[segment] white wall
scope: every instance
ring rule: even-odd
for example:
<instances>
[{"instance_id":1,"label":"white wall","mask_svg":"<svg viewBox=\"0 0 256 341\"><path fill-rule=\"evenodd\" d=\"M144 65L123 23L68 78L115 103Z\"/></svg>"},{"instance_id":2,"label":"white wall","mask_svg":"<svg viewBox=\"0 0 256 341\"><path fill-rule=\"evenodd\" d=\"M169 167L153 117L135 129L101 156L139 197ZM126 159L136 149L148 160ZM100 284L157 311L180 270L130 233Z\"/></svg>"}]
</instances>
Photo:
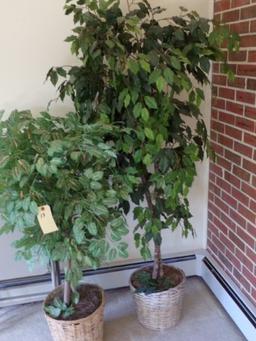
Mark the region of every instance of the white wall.
<instances>
[{"instance_id":1,"label":"white wall","mask_svg":"<svg viewBox=\"0 0 256 341\"><path fill-rule=\"evenodd\" d=\"M8 112L14 109L30 109L36 113L46 109L48 101L56 97L56 90L48 83L44 84L45 76L50 67L66 64L70 64L75 62L69 52L69 46L64 41L65 37L69 35L72 27L72 18L65 16L63 10L64 0L18 0L8 1L0 0L1 9L0 14L0 42L1 46L0 61L0 110L4 109ZM206 239L208 176L208 161L198 165L198 175L190 194L191 205L193 216L192 222L197 234L196 238L182 239L178 229L174 234L167 230L163 237L163 254L186 251L206 247ZM0 280L8 278L30 275L25 265L21 262L14 262L14 251L10 245L15 236L2 236L0 240ZM179 13L179 6L183 6L189 9L198 11L202 16L211 17L212 13L212 0L151 0L151 4L165 6L169 15L175 15ZM52 110L56 113L61 113L72 109L71 103L57 103ZM203 109L208 125L210 114L210 92L208 88L207 102ZM133 244L132 234L128 239L130 243L130 259L138 258L138 253ZM45 268L37 268L33 273L45 272ZM124 6L127 1L121 0ZM129 220L132 227L132 216Z\"/></svg>"}]
</instances>

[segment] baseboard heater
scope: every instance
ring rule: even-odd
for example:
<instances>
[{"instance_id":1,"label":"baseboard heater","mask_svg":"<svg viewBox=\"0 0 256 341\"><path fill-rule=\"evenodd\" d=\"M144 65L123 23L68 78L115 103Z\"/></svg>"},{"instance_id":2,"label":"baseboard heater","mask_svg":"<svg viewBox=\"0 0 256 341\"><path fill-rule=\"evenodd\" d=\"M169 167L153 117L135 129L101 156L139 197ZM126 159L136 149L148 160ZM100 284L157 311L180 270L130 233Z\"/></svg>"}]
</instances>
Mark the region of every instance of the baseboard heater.
<instances>
[{"instance_id":1,"label":"baseboard heater","mask_svg":"<svg viewBox=\"0 0 256 341\"><path fill-rule=\"evenodd\" d=\"M200 276L205 282L230 316L233 320L237 326L244 335L248 341L256 341L256 308L247 298L236 285L231 279L220 267L214 260L211 256L208 255L202 258L201 267L201 272Z\"/></svg>"},{"instance_id":2,"label":"baseboard heater","mask_svg":"<svg viewBox=\"0 0 256 341\"><path fill-rule=\"evenodd\" d=\"M43 300L47 293L52 290L51 277L50 273L39 275L37 275L26 277L0 281L0 308L7 306L32 302ZM126 287L129 282L129 278L133 271L141 267L154 264L152 261L135 261L132 263L116 264L102 267L95 270L83 270L83 281L90 283L96 283L102 286L105 290ZM196 263L196 254L187 254L185 255L164 258L164 262L167 264L172 264L183 269L187 276L191 276L195 275L196 271L195 267ZM61 278L64 279L64 274L61 272Z\"/></svg>"},{"instance_id":3,"label":"baseboard heater","mask_svg":"<svg viewBox=\"0 0 256 341\"><path fill-rule=\"evenodd\" d=\"M234 283L207 252L203 251L199 251L194 253L181 254L164 258L165 264L171 264L180 268L184 271L187 277L193 276L197 276L201 277L217 298L245 336L248 341L256 341L256 317L255 308ZM52 289L51 280L51 275L48 273L46 274L8 280L0 281L0 308L16 304L21 304L43 300L47 293ZM88 283L96 283L102 286L106 290L118 288L127 286L131 274L138 268L144 266L151 265L153 261L136 261L132 263L109 265L96 270L86 270L83 272L84 278L82 279ZM61 274L62 279L65 275Z\"/></svg>"}]
</instances>

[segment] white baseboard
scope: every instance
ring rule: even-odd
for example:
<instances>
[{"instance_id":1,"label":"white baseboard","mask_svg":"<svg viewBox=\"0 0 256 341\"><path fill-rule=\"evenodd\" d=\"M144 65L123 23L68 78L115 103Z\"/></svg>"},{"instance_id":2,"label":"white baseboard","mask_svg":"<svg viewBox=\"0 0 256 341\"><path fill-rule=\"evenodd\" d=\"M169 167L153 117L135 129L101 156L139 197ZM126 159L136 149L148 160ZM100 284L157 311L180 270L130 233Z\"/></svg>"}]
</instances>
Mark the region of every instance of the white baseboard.
<instances>
[{"instance_id":1,"label":"white baseboard","mask_svg":"<svg viewBox=\"0 0 256 341\"><path fill-rule=\"evenodd\" d=\"M201 263L201 277L216 297L233 320L237 326L244 335L248 341L256 341L256 308L252 304L236 285L224 271L220 267L209 254L206 256L207 262L203 261Z\"/></svg>"},{"instance_id":2,"label":"white baseboard","mask_svg":"<svg viewBox=\"0 0 256 341\"><path fill-rule=\"evenodd\" d=\"M226 274L205 250L198 250L192 252L173 255L165 259L165 262L180 268L185 272L186 276L198 276L202 278L231 317L248 341L256 341L256 313L255 308ZM17 304L21 304L43 300L47 294L52 288L49 274L42 276L36 276L26 279L0 282L0 308ZM93 270L85 271L85 277L82 279L88 283L97 283L105 289L113 289L128 286L130 276L136 269L151 262L134 261L133 263L126 263L110 265L94 271Z\"/></svg>"}]
</instances>

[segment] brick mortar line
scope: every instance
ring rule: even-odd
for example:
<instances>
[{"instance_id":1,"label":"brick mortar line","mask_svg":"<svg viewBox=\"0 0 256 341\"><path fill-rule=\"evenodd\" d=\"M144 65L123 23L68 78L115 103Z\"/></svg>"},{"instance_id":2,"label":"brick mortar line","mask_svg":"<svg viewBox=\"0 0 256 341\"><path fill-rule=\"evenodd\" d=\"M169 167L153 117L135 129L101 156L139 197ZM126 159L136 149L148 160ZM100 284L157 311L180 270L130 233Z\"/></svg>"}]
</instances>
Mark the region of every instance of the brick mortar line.
<instances>
[{"instance_id":1,"label":"brick mortar line","mask_svg":"<svg viewBox=\"0 0 256 341\"><path fill-rule=\"evenodd\" d=\"M245 60L247 61L228 61L227 64L230 65L237 65L235 66L244 65L248 65L250 66L255 65L256 61L249 61ZM256 54L256 45L253 51L249 51L251 52L255 52ZM227 76L227 75L223 73L219 73L222 74L220 75ZM241 75L236 74L238 76L240 76ZM248 51L247 48L246 51ZM220 63L223 64L225 63ZM243 76L242 74L241 77L242 76ZM244 77L246 77L245 75ZM255 75L254 77L256 77Z\"/></svg>"},{"instance_id":2,"label":"brick mortar line","mask_svg":"<svg viewBox=\"0 0 256 341\"><path fill-rule=\"evenodd\" d=\"M211 121L215 121L215 122L224 124L228 126L229 127L234 128L239 130L239 128L242 132L243 133L247 132L248 133L254 134L256 133L248 130L246 130L244 129L228 123L224 123L221 121L217 121L213 118L211 118ZM238 141L242 142L247 145L252 147L254 149L252 146L252 145L246 143L242 140L238 140L234 138L233 138L229 135L227 136L224 134L218 131L211 127L211 130L218 133L219 134L225 135L226 137L230 137L228 138L235 140L233 141ZM252 162L252 159L243 154L239 154L240 157L241 155L247 159ZM237 153L238 152L232 149L233 152ZM244 116L237 116L240 117L244 118ZM255 123L254 121L251 122ZM212 141L215 142L217 141Z\"/></svg>"},{"instance_id":3,"label":"brick mortar line","mask_svg":"<svg viewBox=\"0 0 256 341\"><path fill-rule=\"evenodd\" d=\"M238 222L234 222L236 221L231 217L230 216L230 211L228 214L216 205L215 202L213 202L209 201L213 204L218 208L230 218L235 224L237 230L237 226L239 227L248 234L253 239L255 238L248 232L247 228L243 228ZM254 248L252 247L246 242L241 239L241 237L237 236L238 237L254 252L255 252ZM221 198L217 196L217 198L219 198L225 205L225 203ZM248 219L244 217L243 217L246 222L247 223L248 223ZM235 231L234 231L229 228L228 229L230 230L235 233L237 232ZM227 228L227 226L223 221L223 223ZM213 212L210 213L214 214ZM221 218L216 217L219 219ZM251 221L250 224L252 224ZM230 205L229 208L230 210ZM255 244L255 239L254 242ZM213 192L212 194L214 194Z\"/></svg>"},{"instance_id":4,"label":"brick mortar line","mask_svg":"<svg viewBox=\"0 0 256 341\"><path fill-rule=\"evenodd\" d=\"M232 175L240 181L241 180L237 178L237 176L232 174ZM237 190L242 191L242 189L241 188L237 188ZM224 177L223 180L227 181L229 183ZM215 183L213 184L217 186L217 184ZM218 174L215 174L215 178L216 176ZM220 167L222 166L217 165ZM213 174L214 174L214 173L213 172Z\"/></svg>"},{"instance_id":5,"label":"brick mortar line","mask_svg":"<svg viewBox=\"0 0 256 341\"><path fill-rule=\"evenodd\" d=\"M234 273L230 272L229 270L223 262L217 257L216 256L213 250L210 249L208 245L208 247L210 252L214 259L218 262L219 262L223 269L227 274L237 285L242 291L244 293L248 295L248 294L250 295L250 299L253 303L256 302L256 301L252 296L252 292L253 288L250 282L249 283L246 278L242 273L244 280L245 278L247 283L248 282L250 288L249 292L242 283L240 283L238 279L235 277ZM235 268L233 265L233 269ZM218 251L219 253L219 250Z\"/></svg>"},{"instance_id":6,"label":"brick mortar line","mask_svg":"<svg viewBox=\"0 0 256 341\"><path fill-rule=\"evenodd\" d=\"M247 294L251 292L251 286L249 282L248 283L250 288L249 292L238 280L234 275L218 257L216 256L219 256L215 254L214 250L212 250L209 248L210 253L217 262L223 269L226 274L236 283L240 289L241 289L241 291L243 287ZM219 250L218 251L219 253ZM233 267L234 269L234 266Z\"/></svg>"},{"instance_id":7,"label":"brick mortar line","mask_svg":"<svg viewBox=\"0 0 256 341\"><path fill-rule=\"evenodd\" d=\"M250 294L254 286L253 285L250 281L247 280L246 276L243 272L239 270L239 274L245 279L248 284L250 288L249 291L245 287L242 283L237 280L239 279L236 279L237 283L238 281L239 283L240 288L244 288L245 291L249 294ZM236 277L233 270L236 269L235 265L230 261L228 262L230 262L232 266L232 270L230 271L226 265L218 256L218 261L221 262L222 266L226 269L226 273L227 271L232 277L236 278ZM216 246L212 241L213 245L217 248L218 253L225 257L224 258L228 256L222 252ZM212 252L214 253L213 249ZM254 275L253 272L252 275Z\"/></svg>"},{"instance_id":8,"label":"brick mortar line","mask_svg":"<svg viewBox=\"0 0 256 341\"><path fill-rule=\"evenodd\" d=\"M245 51L255 51L256 49L256 47L254 46L250 46L246 47L241 47L240 46L239 51L233 51L232 53L236 52ZM255 33L247 34L249 36L253 36L255 35L256 37L256 31ZM223 48L221 49L225 52L228 52L228 49L227 48ZM225 62L218 61L220 62L213 62L215 63L219 63L223 64Z\"/></svg>"},{"instance_id":9,"label":"brick mortar line","mask_svg":"<svg viewBox=\"0 0 256 341\"><path fill-rule=\"evenodd\" d=\"M236 91L241 91L252 94L256 94L256 89L254 90L248 89L245 87L237 87L232 85L226 84L221 84L213 83L213 86L219 88L223 88L228 89L226 88ZM248 80L255 80L256 82L256 77L248 78L243 77L239 77L237 78L242 78L245 82ZM235 103L236 105L237 101L225 97L225 99ZM213 99L224 98L218 95L212 97ZM247 103L250 106L252 106L252 108L255 108L255 104Z\"/></svg>"},{"instance_id":10,"label":"brick mortar line","mask_svg":"<svg viewBox=\"0 0 256 341\"><path fill-rule=\"evenodd\" d=\"M256 3L249 3L251 4L239 5L241 6L232 7L228 9L220 10L222 11L217 11L217 13L214 9L214 14L218 14L230 12L237 10L243 9L246 8L250 8L254 6L255 4L256 6Z\"/></svg>"},{"instance_id":11,"label":"brick mortar line","mask_svg":"<svg viewBox=\"0 0 256 341\"><path fill-rule=\"evenodd\" d=\"M227 205L229 209L229 211L228 216L235 225L236 227L238 226L243 230L245 229L246 231L248 230L243 227L236 222L235 221L231 216L230 218L230 208L232 208L231 206ZM227 213L222 209L215 204L215 202L212 202L210 199L209 201L217 207L215 208L217 208L227 215ZM251 247L251 246L241 239L241 237L236 236L240 239L254 252L256 251ZM253 223L245 217L243 215L243 219L247 221L245 222L248 223L248 221L251 225ZM223 198L221 198L217 196L224 204L226 203L221 199ZM214 196L216 196L215 194L211 192ZM227 227L227 226L224 222L223 224ZM210 213L214 214L213 212ZM230 230L233 232L235 231ZM218 216L217 218L219 219ZM247 233L249 234L248 231ZM253 236L252 238L254 238ZM251 237L251 234L250 235Z\"/></svg>"},{"instance_id":12,"label":"brick mortar line","mask_svg":"<svg viewBox=\"0 0 256 341\"><path fill-rule=\"evenodd\" d=\"M247 118L247 116L244 116L245 112L245 106L243 109L243 115L240 115L231 111L227 111L229 110L223 108L219 108L213 105L212 104L212 109L216 110L217 111L224 111L225 113L229 113L229 114L231 113L235 115L238 115L238 117ZM250 109L254 109L256 107L254 106L249 106ZM235 104L238 102L232 102L234 101L230 100L230 101ZM214 118L211 117L211 119L215 120L214 119ZM221 99L223 99L222 97Z\"/></svg>"},{"instance_id":13,"label":"brick mortar line","mask_svg":"<svg viewBox=\"0 0 256 341\"><path fill-rule=\"evenodd\" d=\"M220 25L227 25L225 26L232 24L238 24L250 21L255 20L255 17L249 17L251 18L240 19L240 18L236 20L232 21L225 22L221 20L219 21ZM218 12L221 13L225 13L223 12ZM229 12L231 12L230 10Z\"/></svg>"},{"instance_id":14,"label":"brick mortar line","mask_svg":"<svg viewBox=\"0 0 256 341\"><path fill-rule=\"evenodd\" d=\"M252 161L252 159L250 157L243 154L236 154L238 153L235 149L231 149L230 147L223 145L216 141L210 141L216 144L221 147L223 147L229 151L239 156L242 156L245 160L253 162ZM241 165L240 168L249 173L251 174L249 175L254 175L254 173L245 169L244 169ZM245 142L246 147L248 146L252 148L253 152L254 151L256 150L256 147L253 148L250 144L246 143ZM237 142L237 140L232 139L232 137L229 138L235 142ZM224 155L220 155L221 158L225 157ZM227 160L228 161L232 163L233 163L233 161ZM226 137L226 135L222 134L222 135ZM234 164L237 166L237 165L235 162ZM212 129L215 131L217 130ZM229 137L229 135L227 136Z\"/></svg>"},{"instance_id":15,"label":"brick mortar line","mask_svg":"<svg viewBox=\"0 0 256 341\"><path fill-rule=\"evenodd\" d=\"M225 222L218 217L215 213L211 211L211 214L219 220L221 220L222 224L228 229L226 230L233 232L239 240L241 240L245 245L247 247L252 251L255 252L254 248L253 248L237 234L237 232L233 230L225 224ZM233 222L235 223L237 229L237 226L241 228L243 231L243 228L229 216L228 216L232 221ZM229 241L233 244L234 244L234 246L238 248L238 246L230 239ZM215 223L211 222L216 228L216 229L220 230L216 225ZM223 212L215 203L210 201L213 204ZM240 251L244 253L241 249L239 248ZM249 257L245 254L249 259L251 257ZM249 234L247 231L247 230L245 231ZM226 235L227 237L229 236L227 235Z\"/></svg>"},{"instance_id":16,"label":"brick mortar line","mask_svg":"<svg viewBox=\"0 0 256 341\"><path fill-rule=\"evenodd\" d=\"M213 84L219 88L229 89L232 90L237 91L241 91L251 94L255 94L255 90L253 90L245 88L238 88L233 86L227 85ZM223 98L227 99L226 97L222 97L218 94L217 98ZM247 103L255 106L255 102L254 104L250 103ZM256 81L256 76L255 79ZM251 79L250 77L249 79ZM236 102L238 102L237 100ZM244 103L243 101L242 103ZM231 100L232 102L232 99Z\"/></svg>"},{"instance_id":17,"label":"brick mortar line","mask_svg":"<svg viewBox=\"0 0 256 341\"><path fill-rule=\"evenodd\" d=\"M243 206L247 209L251 211L252 213L256 213L250 209L246 207L244 203L243 203L238 199L234 199L234 196L230 193L229 193L222 188L216 183L213 183L211 180L210 182L217 187L220 191L225 193L232 198L237 201ZM223 198L222 197L217 195L216 193L209 189L209 193L210 192L215 196L216 196L222 200L223 202ZM250 236L254 239L255 239L255 243L256 241L255 236L254 236L247 230L247 226L246 229L245 229ZM251 199L252 198L245 193L240 190L242 194L244 194L249 200L250 201ZM233 188L232 189L238 190L235 186L234 188L231 184L229 185ZM248 224L248 220L250 224L252 224L252 222L246 218L245 219L246 219ZM223 180L228 183L228 181L222 178L219 179ZM231 206L228 204L229 207L233 207ZM234 176L236 177L235 174Z\"/></svg>"},{"instance_id":18,"label":"brick mortar line","mask_svg":"<svg viewBox=\"0 0 256 341\"><path fill-rule=\"evenodd\" d=\"M241 133L245 133L245 132L251 135L255 134L256 133L250 130L246 130L244 129L228 123L224 123L221 121L217 121L212 118L212 120L210 120L219 123L221 123L225 125L225 124L230 128L234 128L238 130L240 129L243 132ZM251 145L247 143L242 140L239 140L229 135L227 137L236 141L242 142L246 144L246 146L250 146L253 147ZM241 155L245 157L247 160L252 162L252 159L247 156L243 154L239 154L241 157ZM222 135L224 134L213 128L210 129L212 130L218 134L222 134ZM236 153L238 152L232 149L231 151L234 151ZM215 142L217 141L212 141ZM244 118L243 116L242 118Z\"/></svg>"},{"instance_id":19,"label":"brick mortar line","mask_svg":"<svg viewBox=\"0 0 256 341\"><path fill-rule=\"evenodd\" d=\"M246 193L245 194L242 190L242 185L241 188L239 190L243 194L250 200L254 201L256 200L253 200L251 196ZM231 174L235 177L241 181L241 185L246 184L244 185L248 185L243 179L239 179L235 174ZM233 198L232 194L231 194L227 192L223 189L219 187L217 183L215 183L216 188L217 187L228 194L230 196ZM248 208L244 205L246 204L244 204L237 199L235 199L246 208ZM233 186L230 183L230 186L236 190L238 190L237 188ZM256 215L254 211L252 211L249 207L248 210L249 210ZM249 222L249 224L252 224L251 221L246 218ZM229 182L227 180L220 178L221 179L225 181L225 182ZM250 184L249 185L250 187ZM254 237L255 239L255 236ZM256 242L256 239L255 240Z\"/></svg>"},{"instance_id":20,"label":"brick mortar line","mask_svg":"<svg viewBox=\"0 0 256 341\"><path fill-rule=\"evenodd\" d=\"M253 275L253 271L252 273L251 270L247 267L246 267L246 265L237 258L236 254L234 253L229 249L228 249L236 259L240 261L241 265L245 267L247 268L245 269L248 269L250 273L251 272ZM235 245L235 253L236 251L237 250L238 250L242 253L243 253L244 256L249 259L250 263L251 261L253 265L254 265L252 260L240 249ZM212 243L218 250L219 251L218 247L216 245L212 239L210 238L207 239L212 242ZM218 238L219 240L218 235L217 237L215 233L212 233ZM220 242L222 243L221 239ZM233 266L235 267L234 264Z\"/></svg>"},{"instance_id":21,"label":"brick mortar line","mask_svg":"<svg viewBox=\"0 0 256 341\"><path fill-rule=\"evenodd\" d=\"M253 105L254 107L256 102L256 97L255 95L255 100L253 104L252 103L244 102L237 100L236 99L236 103L244 105L249 104ZM229 98L223 97L218 96L218 98L225 100L223 99L228 100L229 100ZM231 99L230 99L231 101L233 100ZM235 100L234 98L233 101Z\"/></svg>"},{"instance_id":22,"label":"brick mortar line","mask_svg":"<svg viewBox=\"0 0 256 341\"><path fill-rule=\"evenodd\" d=\"M212 108L213 109L217 111L225 112L226 113L236 115L237 117L244 118L251 120L252 120L254 123L255 119L248 118L247 116L244 116L245 112L245 109L246 107L250 109L256 109L255 105L253 106L249 105L249 102L247 106L247 104L244 104L243 111L243 115L241 115L237 113L231 111L227 111L229 110L223 108L219 108L213 105ZM231 102L232 104L236 104L238 103L231 100L228 102ZM215 119L211 117L211 119L212 119L214 120ZM222 97L221 99L223 99ZM240 103L239 104L240 106Z\"/></svg>"},{"instance_id":23,"label":"brick mortar line","mask_svg":"<svg viewBox=\"0 0 256 341\"><path fill-rule=\"evenodd\" d=\"M217 141L209 140L212 142L216 144L218 144L218 146L224 147L230 151L235 153L239 153L234 149L231 149L230 147L221 144ZM251 147L251 148L254 152L256 149L256 147L254 147L250 144L243 141L238 140L241 142L239 143L243 142L243 145L244 143L246 147ZM243 154L239 154L239 156L241 156L245 157L245 159L252 162L252 158L249 157ZM233 138L229 135L227 137L227 134L222 134L222 135L231 139L232 139L232 141L236 142L239 141ZM239 128L232 126L231 127L238 129L240 129ZM247 171L253 174L254 176L254 173L249 171ZM219 131L218 134L221 134ZM217 130L212 129L215 131ZM220 121L215 121L218 122Z\"/></svg>"},{"instance_id":24,"label":"brick mortar line","mask_svg":"<svg viewBox=\"0 0 256 341\"><path fill-rule=\"evenodd\" d=\"M244 268L250 272L250 274L254 275L254 267L253 265L253 270L251 270L243 263L241 261L236 255L227 248L225 248L225 252L224 257L227 257L226 253L227 249L228 249L228 250L236 260L240 263L241 267L241 271L238 271L241 273L245 276L246 276L242 271L243 271L243 267ZM230 261L231 265L232 263L232 268L236 268L234 264ZM256 284L255 286L249 282L251 285L251 286L256 288ZM218 238L222 244L224 243L219 239L221 238ZM236 245L235 249L238 249ZM225 236L223 233L222 234ZM214 242L213 244L215 245ZM220 251L221 253L221 250Z\"/></svg>"},{"instance_id":25,"label":"brick mortar line","mask_svg":"<svg viewBox=\"0 0 256 341\"><path fill-rule=\"evenodd\" d=\"M228 193L225 189L221 188L218 184L213 182L209 180L209 183L211 183L218 188L221 192L221 193L223 192L227 194L233 198L235 197L230 193ZM247 194L243 192L242 191L241 189L238 189L230 184L231 188L231 190L234 189L238 191L241 191L241 192L250 202L251 198L248 194ZM229 184L228 181L223 178L218 177L222 180L223 180ZM239 203L243 204L239 199L235 198ZM209 189L209 190L212 194L216 194L216 193ZM237 176L235 175L234 175L235 177Z\"/></svg>"},{"instance_id":26,"label":"brick mortar line","mask_svg":"<svg viewBox=\"0 0 256 341\"><path fill-rule=\"evenodd\" d=\"M254 239L255 239L255 236L254 236L249 232L247 228L248 222L250 223L248 224L252 224L252 222L243 216L244 220L245 219L247 224L245 229L240 225L236 222L237 225L244 230ZM214 196L218 198L222 201L228 206L232 208L232 206L226 204L223 200L223 198L217 195L216 194L216 193L210 190L208 191L211 192ZM238 199L236 199L237 201L246 208ZM220 189L220 187L215 183L214 185ZM224 192L226 193L233 198L232 195L231 195L225 191ZM229 216L232 221L234 221L230 216ZM215 204L214 201L213 203ZM210 199L209 201L211 201Z\"/></svg>"},{"instance_id":27,"label":"brick mortar line","mask_svg":"<svg viewBox=\"0 0 256 341\"><path fill-rule=\"evenodd\" d=\"M255 94L255 90L251 90L246 88L241 88L228 85L230 84L225 85L217 84L213 84L219 88L227 88L234 91L240 91L251 94ZM219 96L217 97L222 99L224 98L229 101L229 99L225 97L220 97L222 96L218 95ZM247 104L250 105L251 105L253 109L254 107L255 109L255 102L254 104L250 103ZM230 101L236 101L233 103L235 103L239 102L231 99L230 99ZM253 81L254 79L256 82L256 76L255 79L253 77ZM248 103L246 102L241 102L244 103ZM250 77L249 79L251 79ZM239 103L241 103L240 101ZM256 96L255 97L256 99Z\"/></svg>"},{"instance_id":28,"label":"brick mortar line","mask_svg":"<svg viewBox=\"0 0 256 341\"><path fill-rule=\"evenodd\" d=\"M256 75L254 76L234 75L238 77L235 78L241 78L245 80L250 79L256 79ZM220 76L227 77L227 75L219 72L214 72L213 71L212 76ZM215 86L222 86L216 83L212 82L212 85ZM256 62L253 62L249 63L249 66L254 65L256 64ZM245 64L241 64L244 65L248 65L248 64L246 61ZM243 89L245 88L241 88L239 89ZM239 65L241 65L240 63ZM225 86L224 84L223 86ZM247 90L246 88L245 90ZM248 91L250 91L249 89ZM255 51L256 53L256 50ZM256 67L255 68L256 70ZM228 85L229 87L229 84Z\"/></svg>"}]
</instances>

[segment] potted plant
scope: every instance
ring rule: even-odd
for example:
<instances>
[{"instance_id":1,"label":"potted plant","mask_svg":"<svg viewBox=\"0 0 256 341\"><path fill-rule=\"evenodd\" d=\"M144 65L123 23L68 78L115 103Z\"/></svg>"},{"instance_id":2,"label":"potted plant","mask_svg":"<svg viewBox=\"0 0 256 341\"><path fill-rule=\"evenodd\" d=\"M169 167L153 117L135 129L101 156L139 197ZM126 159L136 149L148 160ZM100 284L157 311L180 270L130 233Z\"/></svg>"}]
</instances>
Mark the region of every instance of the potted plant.
<instances>
[{"instance_id":1,"label":"potted plant","mask_svg":"<svg viewBox=\"0 0 256 341\"><path fill-rule=\"evenodd\" d=\"M100 123L91 125L82 124L78 115L74 113L70 113L64 117L54 117L45 112L35 119L29 111L13 111L7 120L0 122L1 143L0 148L0 211L5 223L0 230L0 234L16 230L21 232L21 238L15 242L18 257L35 263L44 258L64 264L65 276L64 284L50 293L44 303L45 314L54 340L102 340L104 296L103 290L97 286L85 284L79 285L84 267L97 268L103 260L117 257L127 257L127 244L121 240L128 231L122 212L118 207L120 197L126 197L131 189L129 178L116 172L116 152L112 146L105 142L105 136L115 134L115 129L108 125ZM48 218L46 223L39 226L39 220ZM53 218L47 214L50 206Z\"/></svg>"},{"instance_id":2,"label":"potted plant","mask_svg":"<svg viewBox=\"0 0 256 341\"><path fill-rule=\"evenodd\" d=\"M128 168L139 181L133 188L131 199L135 207L133 211L137 225L134 232L136 245L145 259L149 258L151 254L149 244L153 241L154 249L154 259L153 266L135 272L131 278L131 286L136 301L139 321L145 326L151 329L163 329L175 325L180 318L185 277L181 270L163 264L161 256L162 229L174 230L180 227L183 236L187 237L189 233L194 233L190 220L191 214L187 197L196 173L196 163L204 158L204 153L211 153L206 128L200 106L205 99L203 86L208 85L211 61L221 62L225 73L232 79L232 74L225 61L225 54L221 49L224 45L230 52L238 49L237 35L230 33L228 29L183 8L179 16L162 18L158 15L165 11L161 7L152 8L147 0L135 1L127 1L129 13L123 14L118 0L101 1L93 0L67 0L65 8L67 14L73 13L75 26L73 34L66 39L71 45L71 50L80 60L82 64L65 68L52 68L47 75L55 86L59 77L65 77L58 87L60 99L64 99L66 95L71 96L78 112L84 122L98 122L113 123L130 130L130 135L118 134L114 140L118 153L118 168L120 172ZM129 201L125 200L121 203L127 213L130 208Z\"/></svg>"}]
</instances>

